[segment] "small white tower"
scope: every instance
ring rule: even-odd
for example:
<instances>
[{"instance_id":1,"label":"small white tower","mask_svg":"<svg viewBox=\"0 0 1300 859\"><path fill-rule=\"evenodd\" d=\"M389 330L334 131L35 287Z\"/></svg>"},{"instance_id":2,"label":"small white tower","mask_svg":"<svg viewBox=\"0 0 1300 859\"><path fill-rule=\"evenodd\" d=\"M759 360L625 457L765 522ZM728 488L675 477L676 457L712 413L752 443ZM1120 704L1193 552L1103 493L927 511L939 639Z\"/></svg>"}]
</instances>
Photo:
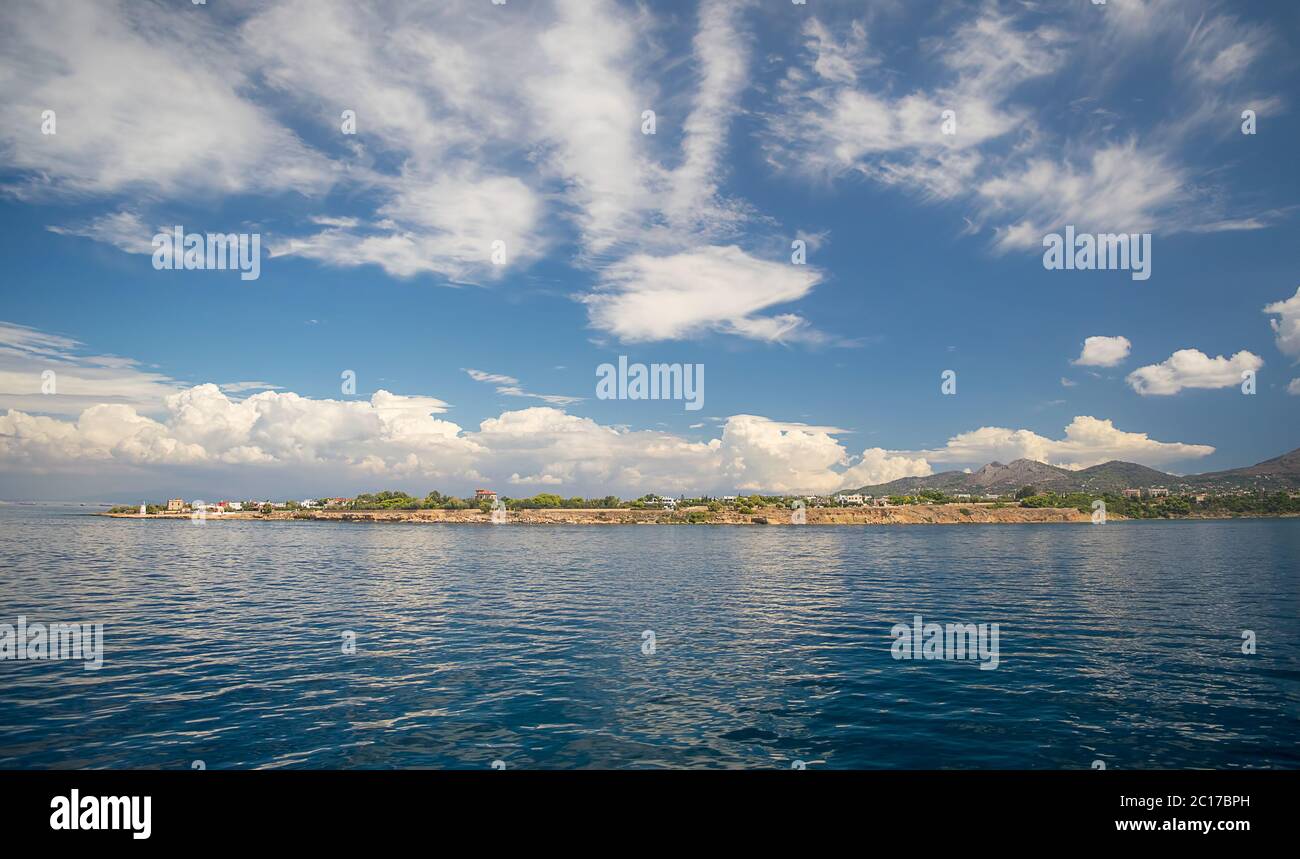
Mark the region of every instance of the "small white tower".
<instances>
[{"instance_id":1,"label":"small white tower","mask_svg":"<svg viewBox=\"0 0 1300 859\"><path fill-rule=\"evenodd\" d=\"M143 516L147 516L147 509L146 504L142 502L139 509L139 515Z\"/></svg>"}]
</instances>

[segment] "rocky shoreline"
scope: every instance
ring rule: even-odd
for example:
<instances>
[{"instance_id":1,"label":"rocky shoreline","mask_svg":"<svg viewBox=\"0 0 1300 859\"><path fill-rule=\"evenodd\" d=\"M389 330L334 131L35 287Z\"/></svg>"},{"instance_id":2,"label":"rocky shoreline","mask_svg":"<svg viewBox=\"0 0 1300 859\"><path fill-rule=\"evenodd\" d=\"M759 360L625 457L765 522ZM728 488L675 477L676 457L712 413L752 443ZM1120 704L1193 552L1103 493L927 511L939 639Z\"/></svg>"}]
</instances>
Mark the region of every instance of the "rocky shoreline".
<instances>
[{"instance_id":1,"label":"rocky shoreline","mask_svg":"<svg viewBox=\"0 0 1300 859\"><path fill-rule=\"evenodd\" d=\"M1073 508L1029 508L968 504L846 508L813 508L803 511L807 525L853 525L1090 523L1091 515ZM791 525L791 511L779 508L760 508L750 515L733 509L710 511L705 506L675 510L649 509L522 509L508 512L506 524L535 525L667 525L690 524L723 525ZM296 511L207 513L207 521L237 520L367 522L433 524L491 524L491 514L475 509L455 510L425 509L417 510L301 510ZM137 513L104 513L96 514L125 519L175 520L192 518L189 513L159 513L142 516Z\"/></svg>"}]
</instances>

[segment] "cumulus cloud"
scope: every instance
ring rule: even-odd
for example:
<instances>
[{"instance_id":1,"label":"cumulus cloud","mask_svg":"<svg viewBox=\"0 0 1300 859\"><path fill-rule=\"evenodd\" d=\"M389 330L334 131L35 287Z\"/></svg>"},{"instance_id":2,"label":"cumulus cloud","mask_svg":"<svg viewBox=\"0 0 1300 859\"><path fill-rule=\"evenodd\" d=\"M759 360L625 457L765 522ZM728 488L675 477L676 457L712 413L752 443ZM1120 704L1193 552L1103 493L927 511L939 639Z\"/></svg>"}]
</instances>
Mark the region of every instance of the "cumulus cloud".
<instances>
[{"instance_id":1,"label":"cumulus cloud","mask_svg":"<svg viewBox=\"0 0 1300 859\"><path fill-rule=\"evenodd\" d=\"M1087 467L1116 459L1158 467L1174 462L1203 457L1215 452L1213 446L1159 441L1149 438L1148 434L1121 430L1110 420L1077 415L1064 429L1064 438L1053 439L1028 430L1016 430L1000 427L984 427L952 437L943 448L914 452L933 463L981 464L993 461L1006 462L1023 458L1074 469Z\"/></svg>"},{"instance_id":2,"label":"cumulus cloud","mask_svg":"<svg viewBox=\"0 0 1300 859\"><path fill-rule=\"evenodd\" d=\"M911 457L906 455L891 453L881 448L871 448L864 451L856 463L845 472L842 478L843 485L847 487L882 484L906 477L923 477L933 474L933 467L922 457Z\"/></svg>"},{"instance_id":3,"label":"cumulus cloud","mask_svg":"<svg viewBox=\"0 0 1300 859\"><path fill-rule=\"evenodd\" d=\"M1081 366L1113 367L1122 362L1130 354L1131 342L1123 336L1091 336L1086 338L1081 355L1071 363Z\"/></svg>"},{"instance_id":4,"label":"cumulus cloud","mask_svg":"<svg viewBox=\"0 0 1300 859\"><path fill-rule=\"evenodd\" d=\"M161 419L148 418L129 405L100 403L67 420L12 410L0 417L0 473L95 475L109 479L127 469L167 475L182 471L248 484L269 473L288 474L319 492L398 481L462 491L485 481L502 480L520 487L561 487L572 493L638 495L651 491L680 493L742 491L785 493L819 493L932 473L933 463L975 464L1026 457L1073 468L1117 458L1155 465L1209 455L1213 447L1157 441L1092 417L1076 417L1059 441L1025 430L988 427L954 436L942 449L894 452L874 446L853 457L838 438L845 430L741 414L726 419L717 438L697 442L668 432L608 426L546 405L504 412L468 430L440 416L450 408L442 399L378 391L368 400L311 399L291 392L264 391L236 401L210 383L166 395Z\"/></svg>"},{"instance_id":5,"label":"cumulus cloud","mask_svg":"<svg viewBox=\"0 0 1300 859\"><path fill-rule=\"evenodd\" d=\"M1300 359L1300 288L1297 288L1296 294L1288 299L1268 304L1263 309L1264 313L1276 315L1280 318L1268 320L1275 334L1277 347L1283 354Z\"/></svg>"},{"instance_id":6,"label":"cumulus cloud","mask_svg":"<svg viewBox=\"0 0 1300 859\"><path fill-rule=\"evenodd\" d=\"M1238 386L1243 382L1242 373L1249 371L1258 371L1264 363L1261 358L1245 350L1237 352L1230 358L1219 356L1212 358L1197 349L1183 349L1175 352L1163 362L1138 368L1128 375L1127 381L1136 392L1143 395L1174 395L1185 389L1214 389Z\"/></svg>"}]
</instances>

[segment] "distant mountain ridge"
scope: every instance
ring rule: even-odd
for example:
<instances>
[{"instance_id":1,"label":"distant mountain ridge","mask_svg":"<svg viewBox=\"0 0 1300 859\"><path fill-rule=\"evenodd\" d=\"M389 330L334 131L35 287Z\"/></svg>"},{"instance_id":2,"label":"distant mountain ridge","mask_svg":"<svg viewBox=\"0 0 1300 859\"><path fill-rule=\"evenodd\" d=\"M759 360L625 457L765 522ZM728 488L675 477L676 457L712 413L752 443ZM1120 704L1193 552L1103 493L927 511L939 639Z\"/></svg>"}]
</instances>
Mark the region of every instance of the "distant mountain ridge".
<instances>
[{"instance_id":1,"label":"distant mountain ridge","mask_svg":"<svg viewBox=\"0 0 1300 859\"><path fill-rule=\"evenodd\" d=\"M1007 494L1026 486L1058 492L1116 492L1131 488L1165 488L1172 490L1220 491L1237 489L1288 490L1300 489L1300 448L1252 466L1196 475L1173 475L1139 464L1115 460L1075 471L1024 458L1006 464L992 462L973 472L947 471L924 477L908 477L881 484L861 487L851 491L875 495L905 495L928 489L949 493Z\"/></svg>"}]
</instances>

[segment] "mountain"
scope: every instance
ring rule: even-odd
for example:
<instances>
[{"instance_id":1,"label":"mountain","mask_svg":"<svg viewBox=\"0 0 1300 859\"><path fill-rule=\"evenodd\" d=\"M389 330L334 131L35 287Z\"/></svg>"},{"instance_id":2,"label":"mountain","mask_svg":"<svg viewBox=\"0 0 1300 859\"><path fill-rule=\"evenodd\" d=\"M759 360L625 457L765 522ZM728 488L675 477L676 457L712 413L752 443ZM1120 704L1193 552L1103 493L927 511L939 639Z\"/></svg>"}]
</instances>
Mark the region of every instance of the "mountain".
<instances>
[{"instance_id":1,"label":"mountain","mask_svg":"<svg viewBox=\"0 0 1300 859\"><path fill-rule=\"evenodd\" d=\"M1117 492L1126 488L1164 487L1172 490L1225 490L1240 489L1291 490L1300 489L1300 448L1280 456L1248 467L1196 475L1176 476L1139 464L1115 460L1075 471L1027 459L1019 459L1007 464L992 462L973 472L948 471L925 477L908 477L882 484L862 487L852 491L875 495L911 494L929 488L951 494L1012 493L1024 486L1059 492Z\"/></svg>"},{"instance_id":2,"label":"mountain","mask_svg":"<svg viewBox=\"0 0 1300 859\"><path fill-rule=\"evenodd\" d=\"M924 489L934 489L949 493L1009 493L1029 484L1042 489L1065 491L1076 472L1028 459L1019 459L1007 464L992 462L974 472L948 471L926 477L913 477L903 478L884 484L865 487L858 491L875 495L909 494Z\"/></svg>"},{"instance_id":3,"label":"mountain","mask_svg":"<svg viewBox=\"0 0 1300 859\"><path fill-rule=\"evenodd\" d=\"M1300 488L1300 448L1251 466L1191 476L1185 479L1198 488L1214 489L1256 488L1265 489L1291 489Z\"/></svg>"},{"instance_id":4,"label":"mountain","mask_svg":"<svg viewBox=\"0 0 1300 859\"><path fill-rule=\"evenodd\" d=\"M1115 460L1104 463L1074 472L1076 491L1109 492L1117 492L1126 488L1141 488L1153 486L1171 488L1182 478L1139 464Z\"/></svg>"}]
</instances>

